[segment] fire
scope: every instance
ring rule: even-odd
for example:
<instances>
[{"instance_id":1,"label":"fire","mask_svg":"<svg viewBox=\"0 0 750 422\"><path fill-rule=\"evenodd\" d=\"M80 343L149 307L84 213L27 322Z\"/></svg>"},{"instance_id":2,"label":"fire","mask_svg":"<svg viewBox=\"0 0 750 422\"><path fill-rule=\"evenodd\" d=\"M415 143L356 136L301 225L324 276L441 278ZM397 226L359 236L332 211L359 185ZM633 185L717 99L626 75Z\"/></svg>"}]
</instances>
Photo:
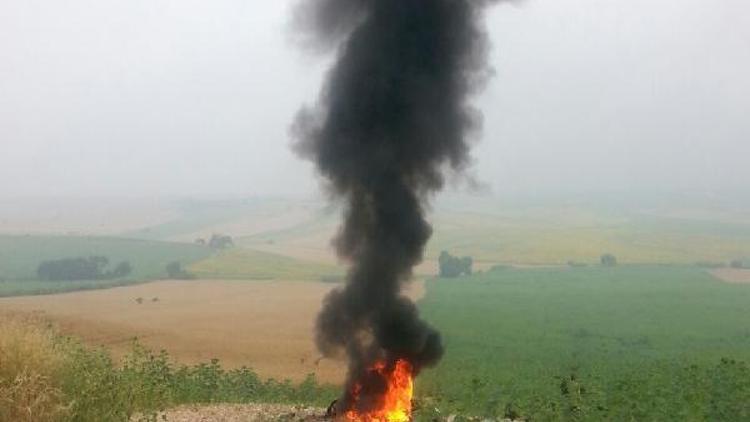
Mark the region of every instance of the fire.
<instances>
[{"instance_id":1,"label":"fire","mask_svg":"<svg viewBox=\"0 0 750 422\"><path fill-rule=\"evenodd\" d=\"M377 402L382 403L379 408L362 414L356 410L350 410L345 413L345 420L355 422L409 422L411 418L411 411L413 391L413 367L408 361L400 358L390 370L384 362L378 362L371 368L372 372L384 378L388 383L382 399ZM362 385L356 384L352 392L353 398L353 408L357 408L357 403L361 398L360 394L362 389Z\"/></svg>"}]
</instances>

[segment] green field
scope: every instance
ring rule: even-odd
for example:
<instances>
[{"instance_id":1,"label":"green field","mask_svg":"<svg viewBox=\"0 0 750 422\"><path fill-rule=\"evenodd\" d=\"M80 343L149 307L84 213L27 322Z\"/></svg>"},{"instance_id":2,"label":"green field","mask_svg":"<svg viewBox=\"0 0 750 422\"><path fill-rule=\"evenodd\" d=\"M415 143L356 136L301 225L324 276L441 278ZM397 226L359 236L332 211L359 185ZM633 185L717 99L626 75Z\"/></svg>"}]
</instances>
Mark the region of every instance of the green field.
<instances>
[{"instance_id":1,"label":"green field","mask_svg":"<svg viewBox=\"0 0 750 422\"><path fill-rule=\"evenodd\" d=\"M497 270L465 279L431 281L420 306L425 317L443 332L447 353L437 369L427 371L418 379L418 391L425 401L445 412L486 415L516 414L536 420L750 420L750 369L731 360L750 362L750 286L723 284L700 270L687 267L645 266L610 268L599 267L564 270Z\"/></svg>"},{"instance_id":2,"label":"green field","mask_svg":"<svg viewBox=\"0 0 750 422\"><path fill-rule=\"evenodd\" d=\"M12 296L26 294L42 294L96 288L109 287L164 277L166 264L172 261L179 261L187 264L210 256L208 248L185 244L114 238L61 236L0 236L0 296ZM76 281L63 281L45 282L37 280L36 271L38 266L42 261L66 258L94 256L93 255L107 256L112 263L128 260L133 266L133 271L127 278L118 280Z\"/></svg>"},{"instance_id":3,"label":"green field","mask_svg":"<svg viewBox=\"0 0 750 422\"><path fill-rule=\"evenodd\" d=\"M299 260L281 255L247 249L238 248L219 253L209 258L196 262L189 267L189 271L200 278L259 280L292 280L341 281L342 270L336 267L319 263Z\"/></svg>"}]
</instances>

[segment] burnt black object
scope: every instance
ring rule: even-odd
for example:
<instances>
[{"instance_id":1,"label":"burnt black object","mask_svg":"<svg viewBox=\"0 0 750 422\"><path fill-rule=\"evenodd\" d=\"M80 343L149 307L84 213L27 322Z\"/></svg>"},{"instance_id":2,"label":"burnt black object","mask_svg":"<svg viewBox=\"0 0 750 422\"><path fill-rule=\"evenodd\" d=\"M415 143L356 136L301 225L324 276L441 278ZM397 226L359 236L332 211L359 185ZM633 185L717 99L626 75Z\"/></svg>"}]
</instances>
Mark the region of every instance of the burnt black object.
<instances>
[{"instance_id":1,"label":"burnt black object","mask_svg":"<svg viewBox=\"0 0 750 422\"><path fill-rule=\"evenodd\" d=\"M333 400L326 410L326 415L325 413L326 418L328 418L333 419L333 418L337 417L336 404L337 406L338 400Z\"/></svg>"}]
</instances>

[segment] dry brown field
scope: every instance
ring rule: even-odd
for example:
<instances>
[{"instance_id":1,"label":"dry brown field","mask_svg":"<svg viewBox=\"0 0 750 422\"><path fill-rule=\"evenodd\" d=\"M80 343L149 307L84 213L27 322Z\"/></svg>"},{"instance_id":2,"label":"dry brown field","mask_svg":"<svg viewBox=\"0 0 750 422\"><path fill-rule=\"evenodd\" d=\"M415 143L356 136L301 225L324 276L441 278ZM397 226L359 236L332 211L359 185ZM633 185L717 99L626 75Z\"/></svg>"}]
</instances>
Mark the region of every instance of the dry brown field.
<instances>
[{"instance_id":1,"label":"dry brown field","mask_svg":"<svg viewBox=\"0 0 750 422\"><path fill-rule=\"evenodd\" d=\"M715 277L723 281L730 283L750 284L750 270L746 269L722 268L723 269L718 269L711 272Z\"/></svg>"},{"instance_id":2,"label":"dry brown field","mask_svg":"<svg viewBox=\"0 0 750 422\"><path fill-rule=\"evenodd\" d=\"M313 324L324 297L336 285L329 283L299 282L222 281L202 280L197 281L164 281L112 289L45 296L6 298L0 300L1 310L39 313L56 323L64 334L78 337L90 346L104 346L116 356L121 356L131 349L133 338L137 337L141 343L155 350L165 349L180 363L192 364L218 358L225 367L234 368L244 366L251 367L262 376L299 381L312 372L323 382L341 383L345 367L344 363L321 358L313 343ZM424 283L415 281L406 294L418 300L424 293Z\"/></svg>"}]
</instances>

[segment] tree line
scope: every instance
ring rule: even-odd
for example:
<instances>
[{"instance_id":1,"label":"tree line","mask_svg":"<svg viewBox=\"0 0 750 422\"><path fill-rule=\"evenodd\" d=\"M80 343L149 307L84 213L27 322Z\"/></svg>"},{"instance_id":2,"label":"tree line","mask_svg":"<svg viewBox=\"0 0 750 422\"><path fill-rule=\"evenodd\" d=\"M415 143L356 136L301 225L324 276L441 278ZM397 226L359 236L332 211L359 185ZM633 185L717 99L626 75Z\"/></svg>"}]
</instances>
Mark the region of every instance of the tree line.
<instances>
[{"instance_id":1,"label":"tree line","mask_svg":"<svg viewBox=\"0 0 750 422\"><path fill-rule=\"evenodd\" d=\"M37 275L39 279L47 281L102 280L108 280L122 278L126 277L132 273L134 267L127 261L122 261L112 268L108 268L110 263L108 258L103 256L92 256L88 257L65 258L61 259L44 261L40 263L37 269Z\"/></svg>"}]
</instances>

